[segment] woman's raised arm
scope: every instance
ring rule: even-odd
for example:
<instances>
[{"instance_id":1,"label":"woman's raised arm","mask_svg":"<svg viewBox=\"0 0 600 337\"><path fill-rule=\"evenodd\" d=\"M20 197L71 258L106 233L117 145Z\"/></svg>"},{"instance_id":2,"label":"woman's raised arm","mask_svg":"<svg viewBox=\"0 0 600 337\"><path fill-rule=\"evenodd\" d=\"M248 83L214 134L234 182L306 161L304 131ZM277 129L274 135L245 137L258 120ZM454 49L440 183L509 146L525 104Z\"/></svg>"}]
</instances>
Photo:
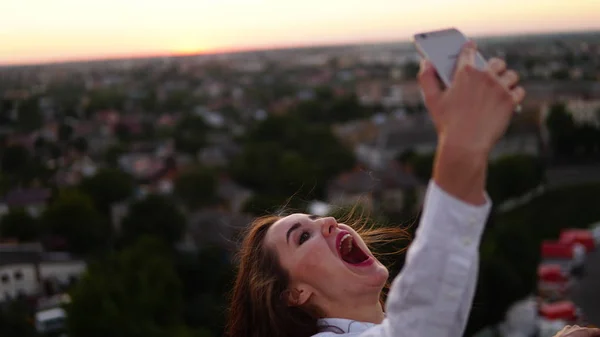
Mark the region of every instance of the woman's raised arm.
<instances>
[{"instance_id":1,"label":"woman's raised arm","mask_svg":"<svg viewBox=\"0 0 600 337\"><path fill-rule=\"evenodd\" d=\"M364 332L361 336L412 337L458 337L463 335L470 309L476 284L478 268L478 248L491 203L484 192L488 155L494 145L506 130L514 108L524 97L524 90L516 85L519 79L513 71L506 71L506 63L497 59L491 59L486 70L477 70L474 64L475 46L470 42L460 55L454 82L450 88L444 91L440 89L432 65L424 62L419 78L427 106L438 132L438 147L435 161L433 178L429 185L425 200L423 215L415 239L409 249L402 273L394 280L387 302L386 318L383 324Z\"/></svg>"}]
</instances>

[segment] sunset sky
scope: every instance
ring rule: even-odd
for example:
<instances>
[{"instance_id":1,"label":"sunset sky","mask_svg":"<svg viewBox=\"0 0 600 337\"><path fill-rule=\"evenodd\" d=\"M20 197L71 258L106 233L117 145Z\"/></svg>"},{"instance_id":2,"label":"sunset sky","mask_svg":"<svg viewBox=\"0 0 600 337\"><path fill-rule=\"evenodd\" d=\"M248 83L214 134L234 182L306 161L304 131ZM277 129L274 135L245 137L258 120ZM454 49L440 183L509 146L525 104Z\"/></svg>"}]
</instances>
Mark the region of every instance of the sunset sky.
<instances>
[{"instance_id":1,"label":"sunset sky","mask_svg":"<svg viewBox=\"0 0 600 337\"><path fill-rule=\"evenodd\" d=\"M0 5L0 64L11 64L108 57L200 52L332 43L407 40L414 32L454 26L471 35L505 34L600 29L600 0L344 0L1 0Z\"/></svg>"}]
</instances>

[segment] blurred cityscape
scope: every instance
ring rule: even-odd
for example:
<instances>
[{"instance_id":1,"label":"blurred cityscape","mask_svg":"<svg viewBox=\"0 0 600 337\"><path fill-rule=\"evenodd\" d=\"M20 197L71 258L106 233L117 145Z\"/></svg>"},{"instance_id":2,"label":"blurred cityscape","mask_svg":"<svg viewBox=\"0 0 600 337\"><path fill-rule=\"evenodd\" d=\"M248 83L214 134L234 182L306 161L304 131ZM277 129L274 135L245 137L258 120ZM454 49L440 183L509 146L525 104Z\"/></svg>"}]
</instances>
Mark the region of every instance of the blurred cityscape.
<instances>
[{"instance_id":1,"label":"blurred cityscape","mask_svg":"<svg viewBox=\"0 0 600 337\"><path fill-rule=\"evenodd\" d=\"M270 50L239 53L0 67L0 336L221 336L235 264L234 254L241 231L257 216L286 209L321 215L340 215L350 206L358 204L383 226L406 225L413 234L436 149L436 133L424 107L416 80L419 58L412 44L398 43ZM481 266L477 292L466 336L550 336L565 324L600 324L600 264L598 231L600 187L600 32L478 39L479 48L486 57L499 56L518 72L529 95L491 157L487 191L495 202L481 248ZM393 276L402 268L403 256L387 258ZM532 314L514 314L521 304Z\"/></svg>"}]
</instances>

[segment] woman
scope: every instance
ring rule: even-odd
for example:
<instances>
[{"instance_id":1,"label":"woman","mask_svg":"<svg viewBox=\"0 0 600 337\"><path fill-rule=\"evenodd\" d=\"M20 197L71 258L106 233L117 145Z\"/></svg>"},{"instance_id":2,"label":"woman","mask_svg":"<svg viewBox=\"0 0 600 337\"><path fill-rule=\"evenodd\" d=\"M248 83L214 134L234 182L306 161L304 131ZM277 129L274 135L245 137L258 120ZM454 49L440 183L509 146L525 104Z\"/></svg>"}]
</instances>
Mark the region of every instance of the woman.
<instances>
[{"instance_id":1,"label":"woman","mask_svg":"<svg viewBox=\"0 0 600 337\"><path fill-rule=\"evenodd\" d=\"M438 133L438 145L433 174L425 199L424 210L416 236L409 249L402 273L393 281L384 311L380 298L388 277L388 270L373 256L363 238L373 238L372 231L361 237L354 229L331 218L321 218L304 214L293 214L285 217L273 216L258 219L251 226L240 250L240 264L232 296L227 333L231 337L331 337L335 336L440 337L457 337L463 334L472 300L477 276L479 242L491 205L484 191L488 154L507 127L516 104L524 99L525 91L517 86L518 76L514 71L507 70L504 61L492 58L486 70L476 70L474 63L476 49L473 43L468 43L459 57L453 85L447 90L441 90L434 70L428 62L423 63L419 78L425 101Z\"/></svg>"}]
</instances>

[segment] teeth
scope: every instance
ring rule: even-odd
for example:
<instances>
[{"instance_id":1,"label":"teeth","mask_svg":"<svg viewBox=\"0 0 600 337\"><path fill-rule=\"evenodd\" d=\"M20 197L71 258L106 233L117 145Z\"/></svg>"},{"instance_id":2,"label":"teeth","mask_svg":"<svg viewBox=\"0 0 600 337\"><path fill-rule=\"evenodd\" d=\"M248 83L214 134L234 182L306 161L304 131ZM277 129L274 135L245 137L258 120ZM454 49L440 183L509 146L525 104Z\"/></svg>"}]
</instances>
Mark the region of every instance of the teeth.
<instances>
[{"instance_id":1,"label":"teeth","mask_svg":"<svg viewBox=\"0 0 600 337\"><path fill-rule=\"evenodd\" d=\"M345 234L340 242L338 249L342 255L349 253L351 251L353 244L352 236L349 234ZM343 250L341 249L344 248Z\"/></svg>"}]
</instances>

